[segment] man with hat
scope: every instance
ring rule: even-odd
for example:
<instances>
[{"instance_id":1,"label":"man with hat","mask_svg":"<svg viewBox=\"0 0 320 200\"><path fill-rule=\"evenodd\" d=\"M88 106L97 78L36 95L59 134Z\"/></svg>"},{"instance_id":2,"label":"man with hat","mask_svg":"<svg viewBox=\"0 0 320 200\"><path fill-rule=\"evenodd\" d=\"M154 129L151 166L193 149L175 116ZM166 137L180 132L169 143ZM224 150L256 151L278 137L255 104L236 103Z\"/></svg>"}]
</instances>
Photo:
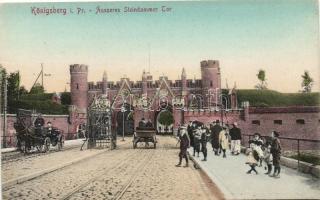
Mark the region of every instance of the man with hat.
<instances>
[{"instance_id":1,"label":"man with hat","mask_svg":"<svg viewBox=\"0 0 320 200\"><path fill-rule=\"evenodd\" d=\"M206 161L207 159L207 131L205 127L203 127L199 130L201 130L201 150L203 154L204 158L202 161Z\"/></svg>"},{"instance_id":2,"label":"man with hat","mask_svg":"<svg viewBox=\"0 0 320 200\"><path fill-rule=\"evenodd\" d=\"M220 147L219 138L219 134L222 129L222 128L219 123L219 120L216 120L215 123L215 125L211 127L211 142L213 150L215 153L215 155L218 155L219 147Z\"/></svg>"},{"instance_id":3,"label":"man with hat","mask_svg":"<svg viewBox=\"0 0 320 200\"><path fill-rule=\"evenodd\" d=\"M183 157L184 159L185 157L186 163L185 167L188 167L188 160L187 149L189 148L190 144L190 140L187 133L187 129L186 126L181 126L180 133L180 148L179 159L179 163L175 166L180 167L181 165Z\"/></svg>"},{"instance_id":4,"label":"man with hat","mask_svg":"<svg viewBox=\"0 0 320 200\"><path fill-rule=\"evenodd\" d=\"M279 137L279 132L276 131L272 131L271 138L272 136L271 150L272 158L273 156L274 173L273 175L270 175L271 177L280 178L280 173L281 169L280 165L281 149L281 145L280 141L278 137Z\"/></svg>"},{"instance_id":5,"label":"man with hat","mask_svg":"<svg viewBox=\"0 0 320 200\"><path fill-rule=\"evenodd\" d=\"M234 122L232 126L233 126L230 130L229 135L230 133L231 141L231 153L234 155L238 155L240 154L241 146L240 147L241 143L241 132L240 128L237 127L237 122Z\"/></svg>"}]
</instances>

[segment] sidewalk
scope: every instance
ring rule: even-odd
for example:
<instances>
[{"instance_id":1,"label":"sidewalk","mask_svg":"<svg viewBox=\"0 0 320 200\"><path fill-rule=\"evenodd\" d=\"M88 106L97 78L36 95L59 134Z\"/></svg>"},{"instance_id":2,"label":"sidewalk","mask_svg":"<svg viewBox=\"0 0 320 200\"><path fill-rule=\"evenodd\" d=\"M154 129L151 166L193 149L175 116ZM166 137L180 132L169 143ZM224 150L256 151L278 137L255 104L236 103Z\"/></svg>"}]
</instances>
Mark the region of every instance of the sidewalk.
<instances>
[{"instance_id":1,"label":"sidewalk","mask_svg":"<svg viewBox=\"0 0 320 200\"><path fill-rule=\"evenodd\" d=\"M200 153L200 157L193 157L193 148L188 149L190 156L211 179L219 188L224 194L226 199L319 199L320 195L320 180L308 174L304 174L292 169L282 166L281 169L281 178L278 179L272 178L264 174L266 172L263 167L256 167L259 174L257 175L253 172L250 174L246 174L250 167L245 164L246 160L246 156L243 154L236 156L232 156L228 150L226 159L221 156L215 156L208 144L208 156L206 162L202 161L203 157L203 153Z\"/></svg>"}]
</instances>

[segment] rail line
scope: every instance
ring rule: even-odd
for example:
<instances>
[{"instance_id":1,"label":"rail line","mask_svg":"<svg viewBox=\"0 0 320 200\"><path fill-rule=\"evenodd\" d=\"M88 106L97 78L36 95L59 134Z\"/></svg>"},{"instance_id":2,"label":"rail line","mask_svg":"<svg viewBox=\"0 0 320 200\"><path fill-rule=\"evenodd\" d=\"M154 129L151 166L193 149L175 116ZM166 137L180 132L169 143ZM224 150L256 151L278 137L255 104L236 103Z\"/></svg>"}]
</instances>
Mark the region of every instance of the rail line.
<instances>
[{"instance_id":1,"label":"rail line","mask_svg":"<svg viewBox=\"0 0 320 200\"><path fill-rule=\"evenodd\" d=\"M5 189L13 186L14 185L23 183L29 181L34 180L42 176L47 175L51 173L56 171L61 170L67 167L71 167L71 166L88 159L91 159L103 153L112 152L112 151L105 149L107 150L102 152L91 156L82 158L78 160L72 161L66 164L63 164L60 166L55 167L51 169L47 169L42 171L43 172L37 172L33 174L25 175L27 176L31 176L27 178L25 176L19 177L13 180L10 180L4 183L3 184L3 189ZM117 146L121 146L125 145L129 142L124 143ZM75 147L73 148L79 148L79 146Z\"/></svg>"},{"instance_id":2,"label":"rail line","mask_svg":"<svg viewBox=\"0 0 320 200\"><path fill-rule=\"evenodd\" d=\"M75 194L79 192L79 191L87 186L91 183L95 181L107 173L110 173L110 170L121 165L125 164L125 162L129 162L127 160L127 158L132 158L133 155L138 154L141 152L142 152L141 148L140 150L134 151L128 155L124 158L117 162L113 165L102 169L104 170L82 184L76 187L71 191L65 195L61 198L59 199L64 200L66 200L70 198Z\"/></svg>"},{"instance_id":3,"label":"rail line","mask_svg":"<svg viewBox=\"0 0 320 200\"><path fill-rule=\"evenodd\" d=\"M152 157L155 153L156 152L151 150L151 152L145 162L141 162L141 163L130 178L129 180L119 192L113 199L116 200L120 200L128 189L136 179L148 165L152 160Z\"/></svg>"}]
</instances>

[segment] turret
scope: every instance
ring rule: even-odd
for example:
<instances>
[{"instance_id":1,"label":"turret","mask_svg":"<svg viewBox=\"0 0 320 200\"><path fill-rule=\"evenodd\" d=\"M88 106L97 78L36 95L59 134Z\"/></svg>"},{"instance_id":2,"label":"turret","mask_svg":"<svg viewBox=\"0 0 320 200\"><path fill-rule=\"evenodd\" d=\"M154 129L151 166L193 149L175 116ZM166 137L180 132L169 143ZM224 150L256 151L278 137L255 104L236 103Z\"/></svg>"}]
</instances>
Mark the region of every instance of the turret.
<instances>
[{"instance_id":1,"label":"turret","mask_svg":"<svg viewBox=\"0 0 320 200\"><path fill-rule=\"evenodd\" d=\"M209 60L207 61L202 61L201 64L201 70L202 86L202 90L204 97L207 93L208 95L208 90L211 90L211 93L215 93L214 94L219 96L221 91L221 79L219 61L217 60ZM220 103L218 102L217 102L215 103Z\"/></svg>"},{"instance_id":2,"label":"turret","mask_svg":"<svg viewBox=\"0 0 320 200\"><path fill-rule=\"evenodd\" d=\"M87 97L88 89L88 85L87 81L88 73L88 67L87 65L73 64L75 65L70 65L70 73L71 79L70 83L71 99L71 105L75 105L77 112L82 113L86 113L87 105L87 101L88 95Z\"/></svg>"},{"instance_id":3,"label":"turret","mask_svg":"<svg viewBox=\"0 0 320 200\"><path fill-rule=\"evenodd\" d=\"M107 82L107 75L106 71L104 71L102 81L102 94L105 94L106 96L108 87Z\"/></svg>"}]
</instances>

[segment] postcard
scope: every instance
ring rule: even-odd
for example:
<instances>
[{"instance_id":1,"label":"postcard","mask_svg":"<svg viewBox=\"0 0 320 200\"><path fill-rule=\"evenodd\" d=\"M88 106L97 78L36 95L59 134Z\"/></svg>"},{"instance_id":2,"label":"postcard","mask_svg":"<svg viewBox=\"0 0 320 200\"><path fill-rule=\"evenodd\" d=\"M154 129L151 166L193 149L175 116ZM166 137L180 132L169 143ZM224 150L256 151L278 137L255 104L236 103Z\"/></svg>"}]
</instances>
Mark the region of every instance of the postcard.
<instances>
[{"instance_id":1,"label":"postcard","mask_svg":"<svg viewBox=\"0 0 320 200\"><path fill-rule=\"evenodd\" d=\"M118 199L135 200L252 199L318 199L320 195L320 146L319 1L264 0L214 1L102 1L38 2L0 2L0 65L1 195L2 199Z\"/></svg>"}]
</instances>

